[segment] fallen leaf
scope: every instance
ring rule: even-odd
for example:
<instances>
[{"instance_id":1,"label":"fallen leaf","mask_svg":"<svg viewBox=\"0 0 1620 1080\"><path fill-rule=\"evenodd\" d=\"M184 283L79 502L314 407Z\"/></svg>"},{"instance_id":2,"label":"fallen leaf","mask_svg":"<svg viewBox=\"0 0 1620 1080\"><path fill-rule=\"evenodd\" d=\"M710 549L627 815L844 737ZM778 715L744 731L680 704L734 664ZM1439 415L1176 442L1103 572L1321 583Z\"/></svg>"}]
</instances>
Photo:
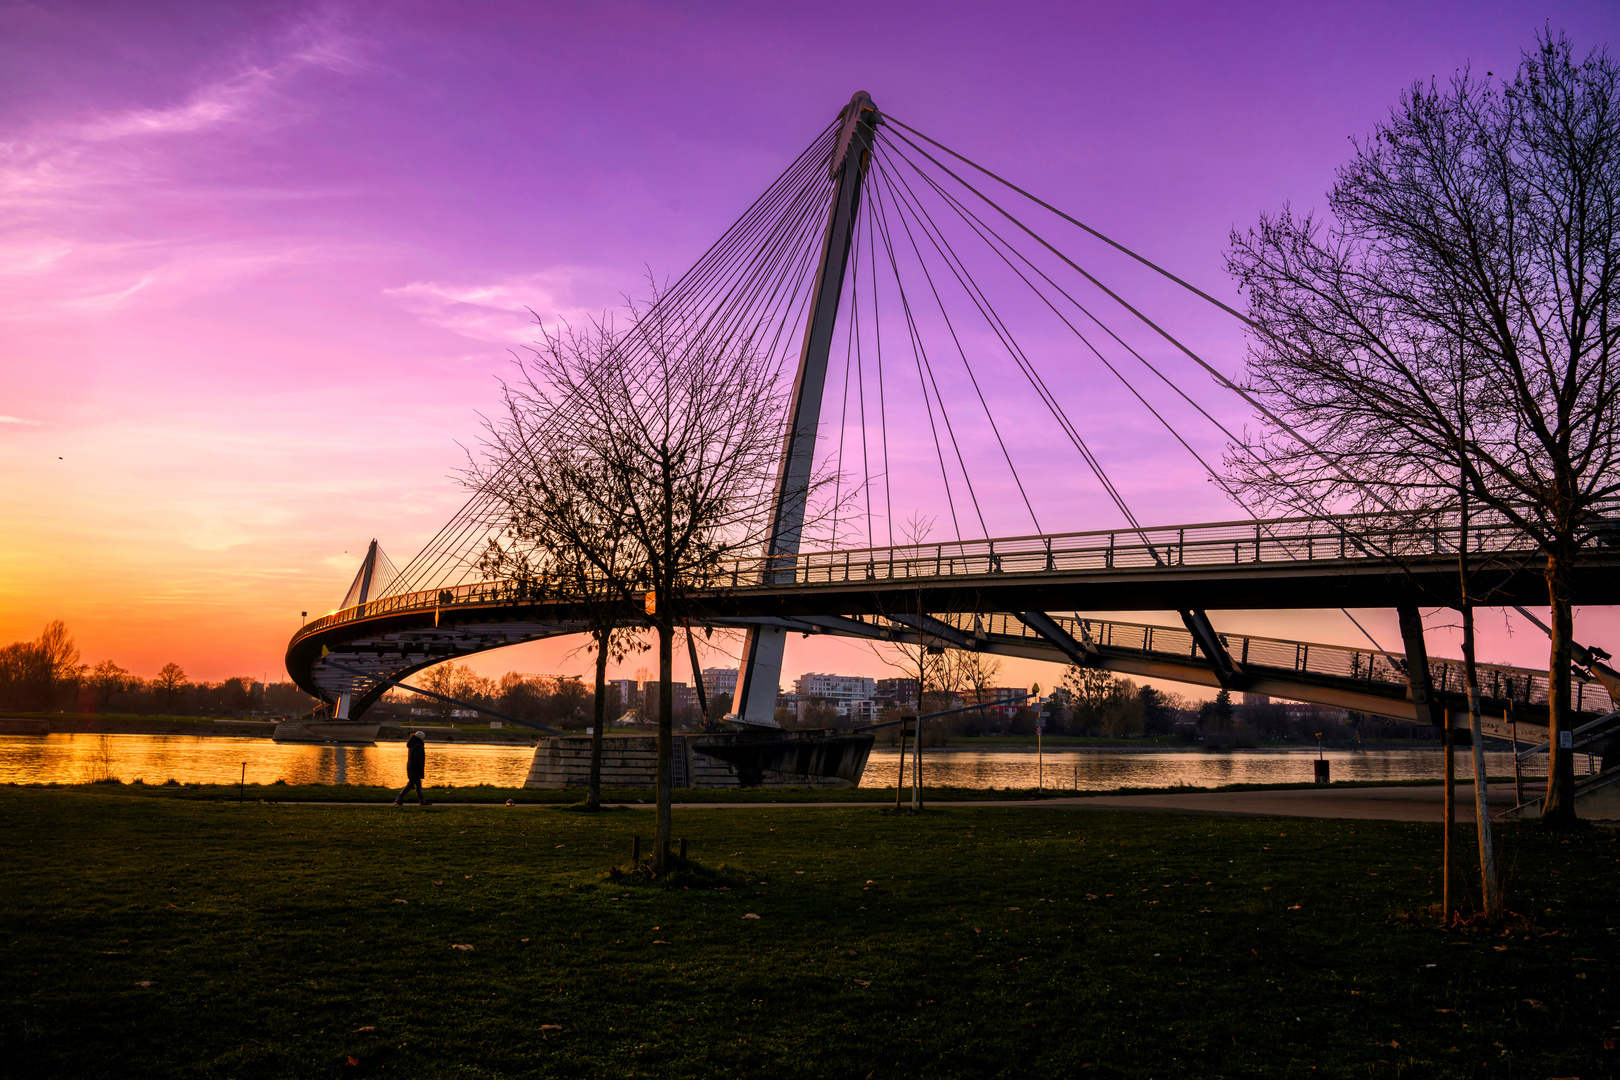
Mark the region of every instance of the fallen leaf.
<instances>
[{"instance_id":1,"label":"fallen leaf","mask_svg":"<svg viewBox=\"0 0 1620 1080\"><path fill-rule=\"evenodd\" d=\"M651 944L658 945L666 945L671 943L667 941L655 939Z\"/></svg>"},{"instance_id":2,"label":"fallen leaf","mask_svg":"<svg viewBox=\"0 0 1620 1080\"><path fill-rule=\"evenodd\" d=\"M760 915L753 913L748 913L741 917L746 920L747 919L752 919L756 920L760 919Z\"/></svg>"},{"instance_id":3,"label":"fallen leaf","mask_svg":"<svg viewBox=\"0 0 1620 1080\"><path fill-rule=\"evenodd\" d=\"M469 944L453 944L451 947L456 950L467 952L474 951L474 947Z\"/></svg>"},{"instance_id":4,"label":"fallen leaf","mask_svg":"<svg viewBox=\"0 0 1620 1080\"><path fill-rule=\"evenodd\" d=\"M563 844L554 845L556 849L560 849L564 847L564 845Z\"/></svg>"},{"instance_id":5,"label":"fallen leaf","mask_svg":"<svg viewBox=\"0 0 1620 1080\"><path fill-rule=\"evenodd\" d=\"M539 1031L558 1031L563 1030L562 1025L552 1024L544 1024L539 1026Z\"/></svg>"},{"instance_id":6,"label":"fallen leaf","mask_svg":"<svg viewBox=\"0 0 1620 1080\"><path fill-rule=\"evenodd\" d=\"M375 1026L371 1025L367 1025L355 1029L355 1033L360 1033L371 1032L376 1030Z\"/></svg>"},{"instance_id":7,"label":"fallen leaf","mask_svg":"<svg viewBox=\"0 0 1620 1080\"><path fill-rule=\"evenodd\" d=\"M408 900L395 898L393 902L401 904L408 904Z\"/></svg>"},{"instance_id":8,"label":"fallen leaf","mask_svg":"<svg viewBox=\"0 0 1620 1080\"><path fill-rule=\"evenodd\" d=\"M444 882L440 881L433 881L432 883L436 886L442 886Z\"/></svg>"},{"instance_id":9,"label":"fallen leaf","mask_svg":"<svg viewBox=\"0 0 1620 1080\"><path fill-rule=\"evenodd\" d=\"M526 944L530 942L530 938L525 937L520 939L520 943L524 943Z\"/></svg>"},{"instance_id":10,"label":"fallen leaf","mask_svg":"<svg viewBox=\"0 0 1620 1080\"><path fill-rule=\"evenodd\" d=\"M135 983L136 986L144 988L148 988L154 985L154 981L149 980L145 981L139 981Z\"/></svg>"},{"instance_id":11,"label":"fallen leaf","mask_svg":"<svg viewBox=\"0 0 1620 1080\"><path fill-rule=\"evenodd\" d=\"M1296 904L1288 907L1287 910L1301 910L1302 905Z\"/></svg>"},{"instance_id":12,"label":"fallen leaf","mask_svg":"<svg viewBox=\"0 0 1620 1080\"><path fill-rule=\"evenodd\" d=\"M864 987L869 987L871 984L869 980L853 979L852 982L857 985Z\"/></svg>"},{"instance_id":13,"label":"fallen leaf","mask_svg":"<svg viewBox=\"0 0 1620 1080\"><path fill-rule=\"evenodd\" d=\"M1533 999L1523 999L1524 1003L1530 1005L1534 1010L1546 1012L1550 1012L1550 1009L1541 1001Z\"/></svg>"},{"instance_id":14,"label":"fallen leaf","mask_svg":"<svg viewBox=\"0 0 1620 1080\"><path fill-rule=\"evenodd\" d=\"M351 1067L358 1067L360 1063L359 1059L354 1056L348 1055L346 1061L347 1065Z\"/></svg>"},{"instance_id":15,"label":"fallen leaf","mask_svg":"<svg viewBox=\"0 0 1620 1080\"><path fill-rule=\"evenodd\" d=\"M1095 900L1099 898L1094 894L1088 893L1084 895L1086 900Z\"/></svg>"}]
</instances>

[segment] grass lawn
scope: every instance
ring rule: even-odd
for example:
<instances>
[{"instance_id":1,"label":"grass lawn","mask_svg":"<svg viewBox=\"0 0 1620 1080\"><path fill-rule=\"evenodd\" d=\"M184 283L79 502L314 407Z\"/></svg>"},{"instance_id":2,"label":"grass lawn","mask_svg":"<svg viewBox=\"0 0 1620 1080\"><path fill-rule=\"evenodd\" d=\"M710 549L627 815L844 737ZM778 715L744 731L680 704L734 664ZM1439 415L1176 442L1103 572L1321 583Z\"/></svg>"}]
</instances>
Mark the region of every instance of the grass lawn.
<instances>
[{"instance_id":1,"label":"grass lawn","mask_svg":"<svg viewBox=\"0 0 1620 1080\"><path fill-rule=\"evenodd\" d=\"M555 807L366 808L158 799L118 790L0 788L0 1030L7 1076L22 1077L598 1077L1577 1076L1587 1080L1620 1072L1614 899L1620 886L1620 838L1604 829L1551 835L1530 824L1500 828L1512 907L1535 921L1511 934L1439 930L1415 914L1436 899L1437 826L955 806L912 817L869 808L676 810L693 858L729 868L728 890L615 883L604 874L653 823L640 809L589 815Z\"/></svg>"}]
</instances>

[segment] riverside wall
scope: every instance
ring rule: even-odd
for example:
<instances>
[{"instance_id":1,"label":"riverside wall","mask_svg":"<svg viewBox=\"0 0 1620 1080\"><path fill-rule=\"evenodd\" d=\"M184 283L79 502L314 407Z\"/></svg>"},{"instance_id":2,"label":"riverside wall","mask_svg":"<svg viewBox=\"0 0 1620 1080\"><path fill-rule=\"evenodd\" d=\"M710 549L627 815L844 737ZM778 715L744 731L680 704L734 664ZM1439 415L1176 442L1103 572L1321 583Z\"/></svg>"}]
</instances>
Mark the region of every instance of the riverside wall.
<instances>
[{"instance_id":1,"label":"riverside wall","mask_svg":"<svg viewBox=\"0 0 1620 1080\"><path fill-rule=\"evenodd\" d=\"M841 788L856 786L869 746L859 752L859 762L853 765L854 783L838 776L742 768L697 750L698 745L728 744L745 745L753 741L750 736L681 733L673 735L673 786L680 788L736 788L746 786L781 786ZM561 736L540 741L525 786L539 788L583 787L589 782L591 736ZM604 787L655 787L658 741L656 735L604 735L601 782Z\"/></svg>"}]
</instances>

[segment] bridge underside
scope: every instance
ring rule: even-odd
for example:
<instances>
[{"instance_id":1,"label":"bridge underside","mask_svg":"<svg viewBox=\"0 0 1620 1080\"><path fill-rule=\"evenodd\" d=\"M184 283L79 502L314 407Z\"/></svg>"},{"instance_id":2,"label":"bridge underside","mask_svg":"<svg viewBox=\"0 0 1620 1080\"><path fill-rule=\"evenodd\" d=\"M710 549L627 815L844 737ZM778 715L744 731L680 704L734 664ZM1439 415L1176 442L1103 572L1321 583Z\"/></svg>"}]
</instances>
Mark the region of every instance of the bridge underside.
<instances>
[{"instance_id":1,"label":"bridge underside","mask_svg":"<svg viewBox=\"0 0 1620 1080\"><path fill-rule=\"evenodd\" d=\"M1058 663L1076 662L1130 676L1246 691L1362 712L1408 722L1429 722L1411 698L1399 654L1240 635L1219 635L1227 660L1219 669L1187 629L1045 615L1052 599L1076 595L1047 582L993 591L999 612L983 613L987 589L936 589L923 597L923 610L953 601L969 614L917 616L917 590L893 593L894 611L871 591L817 589L814 597L780 595L770 590L729 590L697 605L693 625L721 628L778 627L788 631L903 643L925 643ZM300 635L288 653L288 669L302 688L329 702L351 693L350 716L359 716L396 681L428 666L505 646L584 632L583 614L564 601L519 601L491 595L431 607L366 614L364 604L347 618ZM1486 732L1507 738L1510 728L1503 718L1511 694L1516 709L1520 740L1546 739L1545 672L1481 664ZM1454 727L1469 726L1459 662L1430 659L1434 689ZM1579 724L1610 711L1614 705L1596 683L1576 685ZM1266 589L1264 599L1231 607L1281 607ZM1145 592L1133 592L1132 600L1147 600Z\"/></svg>"}]
</instances>

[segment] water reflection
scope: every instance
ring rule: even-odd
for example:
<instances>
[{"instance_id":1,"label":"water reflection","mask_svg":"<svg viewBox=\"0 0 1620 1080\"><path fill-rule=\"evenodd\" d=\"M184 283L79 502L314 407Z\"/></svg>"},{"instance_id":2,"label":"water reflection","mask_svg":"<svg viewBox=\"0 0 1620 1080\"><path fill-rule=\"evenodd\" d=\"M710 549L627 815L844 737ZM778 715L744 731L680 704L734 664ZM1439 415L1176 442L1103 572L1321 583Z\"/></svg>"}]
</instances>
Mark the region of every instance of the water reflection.
<instances>
[{"instance_id":1,"label":"water reflection","mask_svg":"<svg viewBox=\"0 0 1620 1080\"><path fill-rule=\"evenodd\" d=\"M45 737L0 736L0 782L37 783L45 782L86 783L110 775L128 783L138 778L149 784L160 784L171 778L184 783L236 784L243 774L248 783L267 784L284 779L288 784L341 783L400 787L405 783L405 743L380 743L372 746L348 747L273 742L266 738L212 736L53 734ZM428 744L426 784L521 786L527 777L533 753L532 746Z\"/></svg>"},{"instance_id":2,"label":"water reflection","mask_svg":"<svg viewBox=\"0 0 1620 1080\"><path fill-rule=\"evenodd\" d=\"M405 744L395 743L350 747L281 743L262 738L210 736L55 734L47 736L0 736L0 783L84 783L111 776L125 781L235 784L244 775L248 783L338 783L399 787L405 783ZM1198 751L1128 752L1065 750L1045 753L1038 780L1048 789L1089 790L1182 785L1209 787L1231 783L1310 782L1315 750L1256 750L1217 754ZM977 788L1034 787L1038 779L1037 755L1031 750L932 749L924 751L924 781L929 785ZM523 785L534 753L529 745L428 744L427 785ZM1390 781L1441 777L1444 757L1438 750L1327 751L1333 780ZM898 750L885 748L872 751L862 787L893 786L898 770ZM1486 753L1487 769L1494 777L1512 774L1512 754ZM1539 778L1546 758L1526 761L1526 780ZM1459 775L1471 776L1471 761L1459 755ZM1585 755L1576 755L1577 775L1590 769Z\"/></svg>"},{"instance_id":3,"label":"water reflection","mask_svg":"<svg viewBox=\"0 0 1620 1080\"><path fill-rule=\"evenodd\" d=\"M1052 789L1098 791L1130 787L1175 786L1213 787L1221 784L1311 782L1316 750L1260 750L1220 753L1195 751L1125 752L1071 750L1046 752L1040 765L1033 750L924 750L923 777L925 785L985 788L1045 786ZM1443 777L1443 753L1429 750L1326 751L1333 780L1386 781ZM899 769L898 749L873 749L861 786L867 787L893 786ZM1511 775L1513 764L1511 753L1485 753L1488 774L1495 776ZM1471 776L1470 760L1460 756L1458 774ZM1527 780L1534 775L1534 766L1526 765ZM910 784L910 763L908 758L906 780ZM1585 764L1577 758L1578 772Z\"/></svg>"}]
</instances>

